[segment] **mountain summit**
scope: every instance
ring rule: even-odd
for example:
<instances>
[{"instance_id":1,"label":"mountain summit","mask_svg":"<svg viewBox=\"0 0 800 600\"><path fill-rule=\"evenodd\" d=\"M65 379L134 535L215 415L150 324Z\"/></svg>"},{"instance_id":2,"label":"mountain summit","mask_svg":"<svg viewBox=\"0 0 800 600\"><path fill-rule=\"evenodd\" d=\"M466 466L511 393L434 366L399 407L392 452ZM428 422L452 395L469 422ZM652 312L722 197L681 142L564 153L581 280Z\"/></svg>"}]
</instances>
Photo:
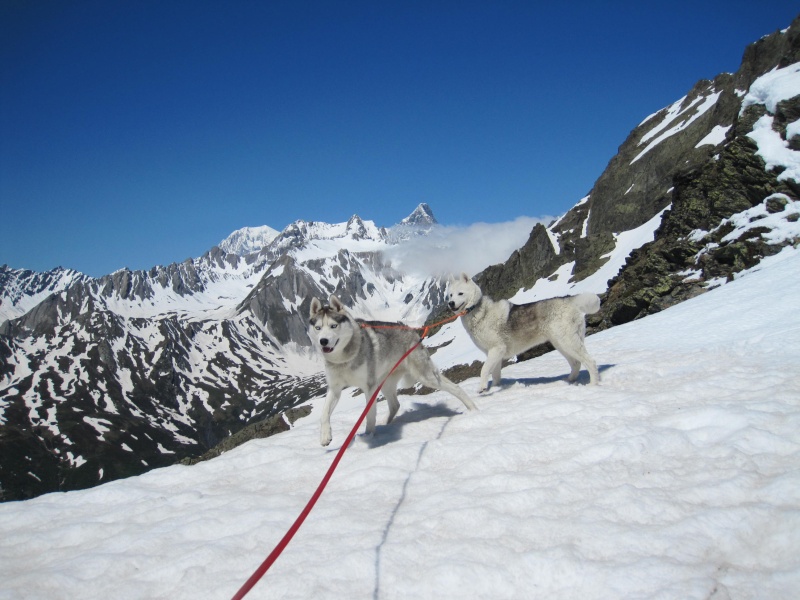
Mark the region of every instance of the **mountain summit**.
<instances>
[{"instance_id":1,"label":"mountain summit","mask_svg":"<svg viewBox=\"0 0 800 600\"><path fill-rule=\"evenodd\" d=\"M438 223L430 206L426 203L420 203L410 215L402 220L399 224L404 225L421 227L437 225Z\"/></svg>"},{"instance_id":2,"label":"mountain summit","mask_svg":"<svg viewBox=\"0 0 800 600\"><path fill-rule=\"evenodd\" d=\"M279 235L278 231L268 226L262 226L258 227L244 227L232 233L218 245L220 249L228 253L235 254L241 256L258 252L263 248L267 246Z\"/></svg>"},{"instance_id":3,"label":"mountain summit","mask_svg":"<svg viewBox=\"0 0 800 600\"><path fill-rule=\"evenodd\" d=\"M390 242L395 244L408 241L420 235L427 235L435 228L439 226L438 222L434 216L431 207L426 203L420 203L410 215L403 219L389 230L388 234L388 238Z\"/></svg>"}]
</instances>

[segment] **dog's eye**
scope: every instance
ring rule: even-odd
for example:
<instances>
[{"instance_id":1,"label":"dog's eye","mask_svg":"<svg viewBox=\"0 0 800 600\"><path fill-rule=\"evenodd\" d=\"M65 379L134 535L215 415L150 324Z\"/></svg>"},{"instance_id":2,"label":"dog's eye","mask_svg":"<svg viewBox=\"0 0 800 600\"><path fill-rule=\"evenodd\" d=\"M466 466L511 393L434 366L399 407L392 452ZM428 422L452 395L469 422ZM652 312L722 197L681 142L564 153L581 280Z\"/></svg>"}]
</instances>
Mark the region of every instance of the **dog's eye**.
<instances>
[{"instance_id":1,"label":"dog's eye","mask_svg":"<svg viewBox=\"0 0 800 600\"><path fill-rule=\"evenodd\" d=\"M321 326L317 325L313 327L316 328L314 329L318 331L321 330Z\"/></svg>"},{"instance_id":2,"label":"dog's eye","mask_svg":"<svg viewBox=\"0 0 800 600\"><path fill-rule=\"evenodd\" d=\"M331 324L330 327L332 329L334 329L338 327L338 324Z\"/></svg>"}]
</instances>

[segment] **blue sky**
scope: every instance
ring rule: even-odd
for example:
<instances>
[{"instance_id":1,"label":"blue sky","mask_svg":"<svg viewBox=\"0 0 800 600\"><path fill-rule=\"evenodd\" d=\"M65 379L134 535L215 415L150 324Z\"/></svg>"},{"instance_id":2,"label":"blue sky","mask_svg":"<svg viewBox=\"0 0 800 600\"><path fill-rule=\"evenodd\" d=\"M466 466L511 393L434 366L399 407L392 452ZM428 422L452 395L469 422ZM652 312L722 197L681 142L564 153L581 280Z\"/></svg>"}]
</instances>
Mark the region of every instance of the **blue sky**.
<instances>
[{"instance_id":1,"label":"blue sky","mask_svg":"<svg viewBox=\"0 0 800 600\"><path fill-rule=\"evenodd\" d=\"M105 1L5 0L0 7L0 264L42 271L61 265L96 277L124 267L141 269L200 256L238 227L266 225L279 229L298 219L340 222L355 214L385 226L401 220L421 202L429 203L440 223L455 226L562 214L589 191L631 129L652 113L682 97L697 80L737 69L746 45L789 24L800 11L796 1L610 2L302 1Z\"/></svg>"}]
</instances>

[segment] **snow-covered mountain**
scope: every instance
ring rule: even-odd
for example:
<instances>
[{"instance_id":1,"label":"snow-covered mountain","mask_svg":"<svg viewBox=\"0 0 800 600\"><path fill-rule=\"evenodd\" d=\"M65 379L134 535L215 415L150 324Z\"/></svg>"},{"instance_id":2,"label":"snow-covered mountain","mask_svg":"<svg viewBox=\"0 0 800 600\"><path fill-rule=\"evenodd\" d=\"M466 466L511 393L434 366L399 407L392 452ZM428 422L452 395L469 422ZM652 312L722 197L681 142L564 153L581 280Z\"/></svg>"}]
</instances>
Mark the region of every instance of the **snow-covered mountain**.
<instances>
[{"instance_id":1,"label":"snow-covered mountain","mask_svg":"<svg viewBox=\"0 0 800 600\"><path fill-rule=\"evenodd\" d=\"M419 236L424 236L430 233L439 223L434 216L431 207L426 203L421 203L410 215L402 220L396 225L390 229L388 233L390 241L397 243L404 242Z\"/></svg>"},{"instance_id":2,"label":"snow-covered mountain","mask_svg":"<svg viewBox=\"0 0 800 600\"><path fill-rule=\"evenodd\" d=\"M246 597L255 599L424 598L456 599L537 598L604 600L609 598L794 599L800 586L800 390L795 371L800 348L800 330L795 326L800 296L800 251L789 248L729 283L660 314L592 335L586 342L601 368L602 384L588 387L585 370L577 385L566 384L567 364L557 352L505 368L503 387L476 399L480 410L468 414L448 393L401 397L401 411L390 426L379 425L373 438L357 435L320 499L288 547ZM214 459L190 467L174 465L90 489L0 505L0 597L63 600L232 598L276 545L308 502L333 458L332 449L319 447L319 425L314 412L277 436L249 442ZM332 417L335 452L363 409L363 399L345 394ZM474 396L480 383L474 378L461 383ZM322 397L310 402L319 411ZM387 414L380 404L379 424Z\"/></svg>"},{"instance_id":3,"label":"snow-covered mountain","mask_svg":"<svg viewBox=\"0 0 800 600\"><path fill-rule=\"evenodd\" d=\"M242 256L259 252L263 248L269 245L280 233L276 230L268 226L263 226L259 227L248 227L242 228L232 233L217 246L226 253Z\"/></svg>"},{"instance_id":4,"label":"snow-covered mountain","mask_svg":"<svg viewBox=\"0 0 800 600\"><path fill-rule=\"evenodd\" d=\"M0 265L0 323L22 316L31 310L46 298L54 293L58 293L79 282L88 280L88 277L74 270L65 269L60 267L44 273L35 272L28 270L13 269L6 265Z\"/></svg>"},{"instance_id":5,"label":"snow-covered mountain","mask_svg":"<svg viewBox=\"0 0 800 600\"><path fill-rule=\"evenodd\" d=\"M408 216L400 221L399 225L404 226L423 227L428 228L438 223L434 216L431 207L426 203L422 203Z\"/></svg>"},{"instance_id":6,"label":"snow-covered mountain","mask_svg":"<svg viewBox=\"0 0 800 600\"><path fill-rule=\"evenodd\" d=\"M6 320L0 324L0 415L5 433L0 441L0 495L5 499L26 497L54 489L74 489L137 473L204 452L245 425L278 415L321 389L320 363L308 353L305 319L312 296L326 297L334 291L360 312L380 319L390 313L420 323L441 298L440 282L400 274L383 260L381 252L389 245L386 230L356 216L341 224L295 221L278 234L268 228L237 230L222 243L201 257L147 271L122 270L98 279L60 270L44 275L4 268L2 294Z\"/></svg>"},{"instance_id":7,"label":"snow-covered mountain","mask_svg":"<svg viewBox=\"0 0 800 600\"><path fill-rule=\"evenodd\" d=\"M82 488L196 456L245 426L272 419L280 429L290 427L281 414L315 396L324 387L320 364L310 353L304 323L311 297L335 293L361 317L419 322L441 318L442 280L399 272L385 251L399 243L412 243L436 224L429 206L421 205L405 221L386 229L356 216L339 225L299 220L273 236L274 229L240 230L201 257L147 271L122 270L96 280L73 272L35 274L2 267L0 293L0 485L3 499L21 499L49 491ZM536 224L528 240L503 263L487 268L475 277L489 294L521 301L586 289L603 294L602 310L588 319L589 331L600 331L651 315L710 290L800 240L800 174L800 19L787 29L762 38L746 50L740 70L699 82L688 94L643 121L628 137L587 196L550 225ZM441 367L458 367L462 378L479 354L462 340L458 324L445 327L430 341Z\"/></svg>"}]
</instances>

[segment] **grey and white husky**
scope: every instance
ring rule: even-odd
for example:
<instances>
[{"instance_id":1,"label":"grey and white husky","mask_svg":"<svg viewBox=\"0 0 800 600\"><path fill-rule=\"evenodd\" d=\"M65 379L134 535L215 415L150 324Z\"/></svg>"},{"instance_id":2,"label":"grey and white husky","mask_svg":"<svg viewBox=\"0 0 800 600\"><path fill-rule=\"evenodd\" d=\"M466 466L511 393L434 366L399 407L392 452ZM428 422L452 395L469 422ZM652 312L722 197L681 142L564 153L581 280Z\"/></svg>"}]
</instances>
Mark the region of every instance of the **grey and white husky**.
<instances>
[{"instance_id":1,"label":"grey and white husky","mask_svg":"<svg viewBox=\"0 0 800 600\"><path fill-rule=\"evenodd\" d=\"M488 355L482 368L480 393L487 391L490 374L495 387L500 386L502 361L513 357L535 346L548 341L567 359L571 369L568 381L573 382L577 379L582 363L588 369L591 384L596 384L599 379L597 365L585 348L585 314L593 314L600 309L600 298L594 294L581 294L576 296L555 298L519 305L514 304L506 300L495 301L483 295L479 286L467 275L463 273L457 278L449 278L448 306L455 313L467 311L461 318L462 324L478 348Z\"/></svg>"},{"instance_id":2,"label":"grey and white husky","mask_svg":"<svg viewBox=\"0 0 800 600\"><path fill-rule=\"evenodd\" d=\"M332 441L330 417L345 387L354 386L360 388L368 401L381 382L386 378L382 390L389 406L388 425L399 410L396 387L404 375L429 387L446 391L457 397L470 411L475 408L473 401L460 387L445 377L433 363L426 349L420 344L391 375L387 376L399 359L420 340L417 332L398 323L381 323L354 319L336 296L332 295L328 306L315 297L310 307L309 336L315 347L321 351L325 364L328 391L321 419L320 442L325 447ZM374 434L377 410L375 402L366 416L366 433Z\"/></svg>"}]
</instances>

